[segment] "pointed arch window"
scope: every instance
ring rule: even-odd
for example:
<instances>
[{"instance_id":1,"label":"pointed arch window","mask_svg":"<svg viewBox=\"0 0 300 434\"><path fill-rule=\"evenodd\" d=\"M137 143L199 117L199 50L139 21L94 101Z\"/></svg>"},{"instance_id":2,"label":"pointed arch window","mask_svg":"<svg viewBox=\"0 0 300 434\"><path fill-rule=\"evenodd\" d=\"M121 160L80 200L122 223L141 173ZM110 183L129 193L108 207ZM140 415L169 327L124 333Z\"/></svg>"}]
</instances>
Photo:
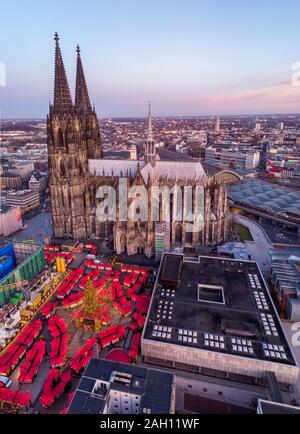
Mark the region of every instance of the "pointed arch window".
<instances>
[{"instance_id":1,"label":"pointed arch window","mask_svg":"<svg viewBox=\"0 0 300 434\"><path fill-rule=\"evenodd\" d=\"M66 171L65 164L63 160L61 160L60 163L60 175L61 177L65 177L66 175Z\"/></svg>"},{"instance_id":2,"label":"pointed arch window","mask_svg":"<svg viewBox=\"0 0 300 434\"><path fill-rule=\"evenodd\" d=\"M64 147L64 140L63 133L61 128L59 128L58 133L58 143L59 147Z\"/></svg>"},{"instance_id":3,"label":"pointed arch window","mask_svg":"<svg viewBox=\"0 0 300 434\"><path fill-rule=\"evenodd\" d=\"M181 224L177 224L175 230L175 242L178 243L182 243L182 228Z\"/></svg>"}]
</instances>

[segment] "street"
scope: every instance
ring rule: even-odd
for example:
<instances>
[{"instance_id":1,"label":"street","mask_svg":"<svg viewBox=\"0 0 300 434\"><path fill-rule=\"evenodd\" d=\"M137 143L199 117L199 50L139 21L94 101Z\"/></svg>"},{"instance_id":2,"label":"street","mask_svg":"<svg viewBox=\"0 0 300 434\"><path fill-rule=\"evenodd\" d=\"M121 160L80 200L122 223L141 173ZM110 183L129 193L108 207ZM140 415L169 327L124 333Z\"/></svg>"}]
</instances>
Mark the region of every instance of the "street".
<instances>
[{"instance_id":1,"label":"street","mask_svg":"<svg viewBox=\"0 0 300 434\"><path fill-rule=\"evenodd\" d=\"M246 241L245 244L248 251L252 259L258 263L263 274L265 276L269 273L271 264L269 256L269 250L273 247L270 241L266 235L263 229L256 223L243 216L238 214L234 214L233 219L234 223L238 223L248 228L251 234L254 241Z\"/></svg>"}]
</instances>

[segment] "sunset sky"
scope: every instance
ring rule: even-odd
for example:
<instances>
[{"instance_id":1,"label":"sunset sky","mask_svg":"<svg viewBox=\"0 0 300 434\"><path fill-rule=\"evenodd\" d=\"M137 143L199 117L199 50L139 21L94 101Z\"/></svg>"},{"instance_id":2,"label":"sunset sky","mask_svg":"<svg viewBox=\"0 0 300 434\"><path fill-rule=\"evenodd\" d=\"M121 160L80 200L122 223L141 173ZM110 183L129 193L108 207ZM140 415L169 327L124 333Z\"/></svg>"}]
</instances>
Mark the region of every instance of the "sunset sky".
<instances>
[{"instance_id":1,"label":"sunset sky","mask_svg":"<svg viewBox=\"0 0 300 434\"><path fill-rule=\"evenodd\" d=\"M0 107L3 118L22 117L45 117L53 92L54 41L53 36L56 30L60 35L60 42L71 89L73 94L77 43L81 46L81 52L91 99L95 104L99 117L114 116L144 116L147 111L147 101L151 98L154 115L221 115L228 114L300 112L300 87L292 87L291 80L293 63L300 62L300 35L299 28L300 0L277 1L271 0L134 0L44 0L28 0L24 2L2 1L0 34L1 38L0 62L5 65L7 78L6 87L0 87Z\"/></svg>"}]
</instances>

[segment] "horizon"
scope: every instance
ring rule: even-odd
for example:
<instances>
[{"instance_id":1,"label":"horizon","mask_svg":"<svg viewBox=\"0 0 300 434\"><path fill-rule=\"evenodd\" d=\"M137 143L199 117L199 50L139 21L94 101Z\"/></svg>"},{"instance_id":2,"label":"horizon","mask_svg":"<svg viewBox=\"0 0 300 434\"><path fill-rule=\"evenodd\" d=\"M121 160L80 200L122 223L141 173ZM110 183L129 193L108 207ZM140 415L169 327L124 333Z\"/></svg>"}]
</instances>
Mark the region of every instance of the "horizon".
<instances>
[{"instance_id":1,"label":"horizon","mask_svg":"<svg viewBox=\"0 0 300 434\"><path fill-rule=\"evenodd\" d=\"M266 0L263 5L257 0L248 0L241 3L237 0L228 0L225 5L221 0L189 0L189 7L173 0L153 0L150 4L135 0L109 2L88 0L89 7L81 8L79 3L68 0L62 4L56 0L46 0L41 4L32 0L15 8L13 4L2 5L2 16L6 18L0 30L3 46L0 62L6 67L6 86L0 86L1 111L4 119L45 119L53 93L54 32L59 31L61 49L72 95L74 95L74 80L77 42L79 43L91 101L95 104L99 118L130 118L147 117L147 100L152 99L154 117L245 116L291 114L300 112L300 88L292 85L293 65L300 61L300 53L297 42L297 20L300 10L299 1L291 0L288 8L281 4L274 7L272 0Z\"/></svg>"},{"instance_id":2,"label":"horizon","mask_svg":"<svg viewBox=\"0 0 300 434\"><path fill-rule=\"evenodd\" d=\"M296 117L300 116L300 112L291 113L253 113L235 114L233 113L213 115L208 114L182 115L157 115L153 114L152 119L154 120L182 118L199 118L215 120L219 116L220 120L230 118L235 118L256 117L260 116L261 117ZM116 115L112 116L96 116L100 120L106 120L139 119L143 120L147 119L147 114L144 116L135 116L131 115L125 116L120 116ZM4 117L0 118L0 124L2 120L3 121L47 121L47 115L44 117L35 117L25 118L27 117L6 118ZM257 120L261 122L261 119Z\"/></svg>"}]
</instances>

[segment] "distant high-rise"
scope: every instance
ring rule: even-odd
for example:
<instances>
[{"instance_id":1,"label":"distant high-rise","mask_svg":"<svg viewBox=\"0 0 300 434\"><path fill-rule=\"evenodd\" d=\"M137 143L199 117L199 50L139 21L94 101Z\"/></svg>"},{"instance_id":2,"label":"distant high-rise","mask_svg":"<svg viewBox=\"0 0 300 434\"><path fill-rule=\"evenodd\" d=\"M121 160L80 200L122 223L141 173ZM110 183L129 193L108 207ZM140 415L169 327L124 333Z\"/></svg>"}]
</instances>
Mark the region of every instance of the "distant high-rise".
<instances>
[{"instance_id":1,"label":"distant high-rise","mask_svg":"<svg viewBox=\"0 0 300 434\"><path fill-rule=\"evenodd\" d=\"M279 122L277 125L277 129L280 131L283 131L284 129L284 123L283 122Z\"/></svg>"},{"instance_id":2,"label":"distant high-rise","mask_svg":"<svg viewBox=\"0 0 300 434\"><path fill-rule=\"evenodd\" d=\"M261 125L258 121L255 126L255 131L257 132L261 131Z\"/></svg>"},{"instance_id":3,"label":"distant high-rise","mask_svg":"<svg viewBox=\"0 0 300 434\"><path fill-rule=\"evenodd\" d=\"M220 119L221 118L217 117L215 123L215 132L218 133L220 132Z\"/></svg>"}]
</instances>

